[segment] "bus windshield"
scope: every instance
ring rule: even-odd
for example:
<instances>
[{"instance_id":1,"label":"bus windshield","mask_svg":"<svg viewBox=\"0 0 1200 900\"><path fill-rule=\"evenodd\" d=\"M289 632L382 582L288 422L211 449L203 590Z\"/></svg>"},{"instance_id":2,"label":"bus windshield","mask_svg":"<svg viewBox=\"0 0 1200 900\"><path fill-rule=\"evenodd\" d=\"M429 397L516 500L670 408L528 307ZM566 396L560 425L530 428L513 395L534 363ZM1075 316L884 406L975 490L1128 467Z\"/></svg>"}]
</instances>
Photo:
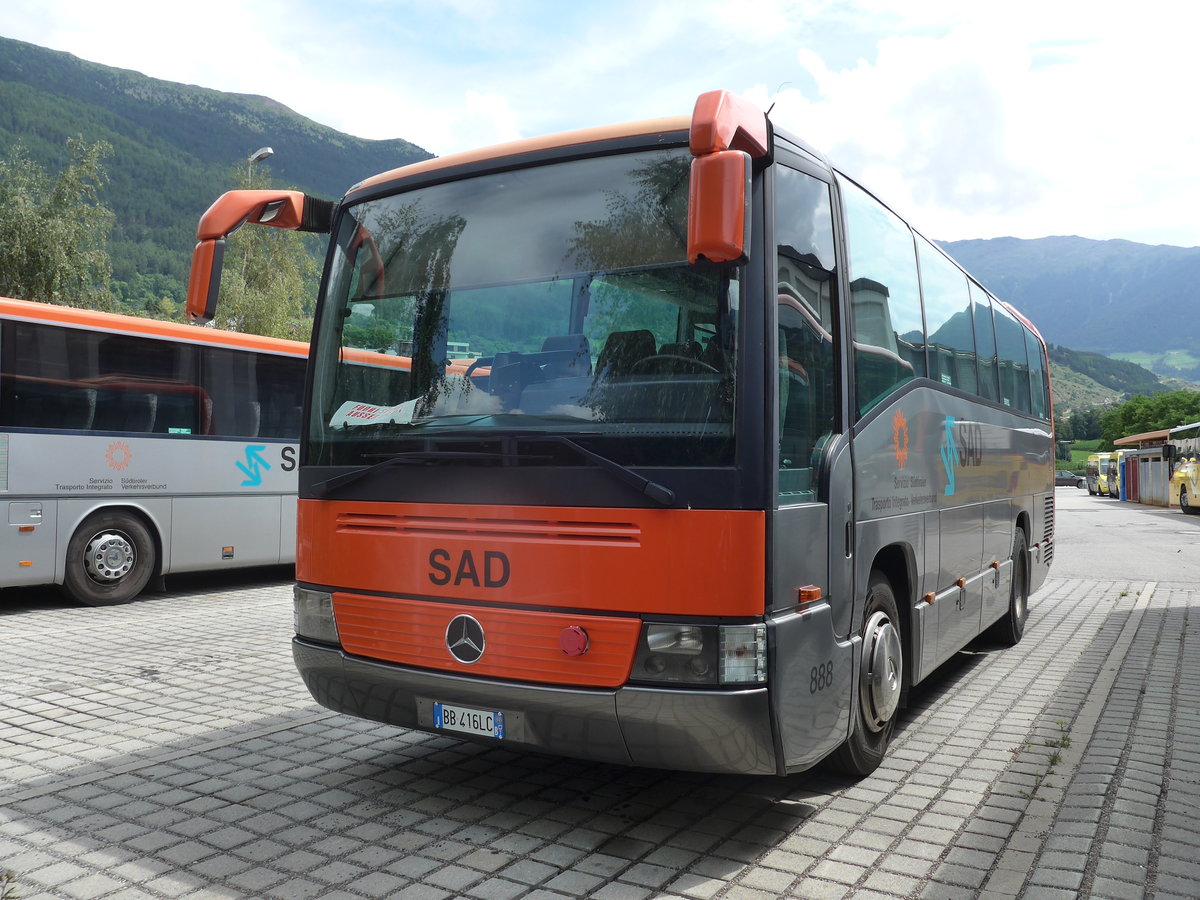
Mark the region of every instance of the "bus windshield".
<instances>
[{"instance_id":1,"label":"bus windshield","mask_svg":"<svg viewBox=\"0 0 1200 900\"><path fill-rule=\"evenodd\" d=\"M735 269L689 267L686 257L689 152L683 147L547 164L427 186L347 206L337 230L327 290L314 340L315 367L310 459L319 464L354 465L385 452L403 452L429 443L521 433L565 435L628 465L732 465L734 384L739 286ZM370 364L391 356L393 365Z\"/></svg>"}]
</instances>

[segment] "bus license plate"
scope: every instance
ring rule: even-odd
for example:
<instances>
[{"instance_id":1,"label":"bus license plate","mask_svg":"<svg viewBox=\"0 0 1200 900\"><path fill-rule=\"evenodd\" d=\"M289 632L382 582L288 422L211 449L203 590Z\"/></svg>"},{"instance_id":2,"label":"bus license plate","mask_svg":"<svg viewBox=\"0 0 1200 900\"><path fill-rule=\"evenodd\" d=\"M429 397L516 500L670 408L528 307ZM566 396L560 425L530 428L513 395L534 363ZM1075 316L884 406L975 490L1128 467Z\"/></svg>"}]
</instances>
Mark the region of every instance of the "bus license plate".
<instances>
[{"instance_id":1,"label":"bus license plate","mask_svg":"<svg viewBox=\"0 0 1200 900\"><path fill-rule=\"evenodd\" d=\"M434 702L433 707L434 726L439 729L454 731L479 736L501 739L505 738L504 721L504 713L496 711L485 711L438 702Z\"/></svg>"}]
</instances>

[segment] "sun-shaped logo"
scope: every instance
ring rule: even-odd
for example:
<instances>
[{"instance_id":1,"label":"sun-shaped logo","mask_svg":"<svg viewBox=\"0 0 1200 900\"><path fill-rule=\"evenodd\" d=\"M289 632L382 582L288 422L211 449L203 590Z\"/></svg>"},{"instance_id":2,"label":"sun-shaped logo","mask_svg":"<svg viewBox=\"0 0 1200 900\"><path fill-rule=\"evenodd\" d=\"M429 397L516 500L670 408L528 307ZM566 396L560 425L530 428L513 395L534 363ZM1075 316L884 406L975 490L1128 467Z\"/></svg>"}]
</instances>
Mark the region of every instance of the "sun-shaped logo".
<instances>
[{"instance_id":1,"label":"sun-shaped logo","mask_svg":"<svg viewBox=\"0 0 1200 900\"><path fill-rule=\"evenodd\" d=\"M898 466L904 468L907 460L909 447L909 435L907 421L902 411L898 410L893 419L893 446Z\"/></svg>"},{"instance_id":2,"label":"sun-shaped logo","mask_svg":"<svg viewBox=\"0 0 1200 900\"><path fill-rule=\"evenodd\" d=\"M108 446L105 454L106 462L110 468L119 471L126 469L130 463L132 458L132 453L129 445L121 441L115 441Z\"/></svg>"}]
</instances>

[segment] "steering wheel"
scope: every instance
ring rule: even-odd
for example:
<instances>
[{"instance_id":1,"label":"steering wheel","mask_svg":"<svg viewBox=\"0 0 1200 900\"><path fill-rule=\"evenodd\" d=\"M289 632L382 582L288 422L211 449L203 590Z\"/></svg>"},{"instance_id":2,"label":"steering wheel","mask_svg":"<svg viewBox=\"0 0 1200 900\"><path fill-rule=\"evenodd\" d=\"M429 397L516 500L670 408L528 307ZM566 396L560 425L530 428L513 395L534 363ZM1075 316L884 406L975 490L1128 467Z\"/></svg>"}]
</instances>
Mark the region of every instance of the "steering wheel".
<instances>
[{"instance_id":1,"label":"steering wheel","mask_svg":"<svg viewBox=\"0 0 1200 900\"><path fill-rule=\"evenodd\" d=\"M693 357L675 354L657 354L640 359L632 364L629 370L630 374L684 374L688 373L701 374L707 372L719 374L719 370L707 363Z\"/></svg>"}]
</instances>

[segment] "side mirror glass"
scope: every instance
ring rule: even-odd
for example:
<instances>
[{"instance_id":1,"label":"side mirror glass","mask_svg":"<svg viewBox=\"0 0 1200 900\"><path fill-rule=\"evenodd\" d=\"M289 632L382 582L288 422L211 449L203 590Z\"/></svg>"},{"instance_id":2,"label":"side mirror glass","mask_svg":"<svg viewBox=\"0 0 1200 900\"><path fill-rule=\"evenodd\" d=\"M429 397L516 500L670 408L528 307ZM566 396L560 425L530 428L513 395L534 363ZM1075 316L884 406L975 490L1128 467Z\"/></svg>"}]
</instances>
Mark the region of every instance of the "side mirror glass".
<instances>
[{"instance_id":1,"label":"side mirror glass","mask_svg":"<svg viewBox=\"0 0 1200 900\"><path fill-rule=\"evenodd\" d=\"M750 251L750 219L747 206L751 195L751 158L747 153L736 150L724 150L696 157L691 162L688 210L688 260L693 264L702 259L715 263L745 263Z\"/></svg>"},{"instance_id":2,"label":"side mirror glass","mask_svg":"<svg viewBox=\"0 0 1200 900\"><path fill-rule=\"evenodd\" d=\"M223 239L209 239L200 241L194 249L189 278L185 309L189 321L196 325L205 325L213 319L216 311L225 242Z\"/></svg>"}]
</instances>

